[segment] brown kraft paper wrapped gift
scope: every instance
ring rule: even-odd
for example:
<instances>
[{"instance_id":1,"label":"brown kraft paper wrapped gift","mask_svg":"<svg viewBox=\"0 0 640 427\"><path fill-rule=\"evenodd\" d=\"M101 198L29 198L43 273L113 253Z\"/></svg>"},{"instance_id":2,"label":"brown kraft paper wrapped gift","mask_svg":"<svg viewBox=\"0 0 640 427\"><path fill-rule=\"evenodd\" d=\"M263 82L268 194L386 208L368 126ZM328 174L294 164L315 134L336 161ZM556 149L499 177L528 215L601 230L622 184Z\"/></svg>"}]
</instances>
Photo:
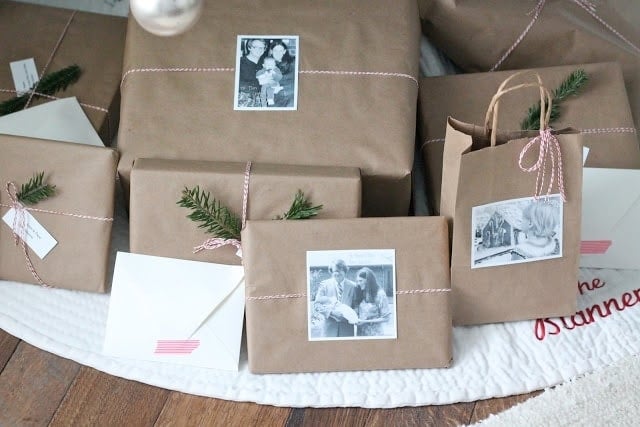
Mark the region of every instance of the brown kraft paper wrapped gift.
<instances>
[{"instance_id":1,"label":"brown kraft paper wrapped gift","mask_svg":"<svg viewBox=\"0 0 640 427\"><path fill-rule=\"evenodd\" d=\"M110 144L117 131L120 105L119 85L122 69L122 60L126 28L126 19L119 17L6 1L0 3L0 27L5 35L0 42L0 102L16 96L9 63L13 61L34 58L39 76L46 65L45 75L75 64L81 68L82 73L78 81L54 96L59 97L76 97L83 106L84 111L106 145ZM49 101L44 98L34 99L30 106ZM60 39L60 45L55 49L56 43Z\"/></svg>"},{"instance_id":2,"label":"brown kraft paper wrapped gift","mask_svg":"<svg viewBox=\"0 0 640 427\"><path fill-rule=\"evenodd\" d=\"M611 61L621 63L636 128L640 122L640 21L640 9L636 1L620 0L599 1L577 0L546 0L524 1L502 0L461 0L453 2L446 0L418 0L423 32L458 65L466 71L476 72L481 71L508 70Z\"/></svg>"},{"instance_id":3,"label":"brown kraft paper wrapped gift","mask_svg":"<svg viewBox=\"0 0 640 427\"><path fill-rule=\"evenodd\" d=\"M226 161L246 161L288 164L359 167L363 176L363 214L367 216L407 215L410 197L410 176L414 151L420 30L416 0L398 0L390 8L387 0L370 0L365 7L349 0L296 2L295 7L286 0L266 0L258 6L252 0L240 0L232 3L208 1L198 22L184 34L169 38L156 37L146 32L130 18L126 41L122 90L122 117L118 142L122 158L118 169L126 192L133 161L140 157ZM237 35L260 35L283 34L300 36L297 111L234 111L234 71ZM221 70L197 72L133 71L148 68L168 69L175 67L209 67Z\"/></svg>"},{"instance_id":4,"label":"brown kraft paper wrapped gift","mask_svg":"<svg viewBox=\"0 0 640 427\"><path fill-rule=\"evenodd\" d=\"M442 215L453 220L453 232L451 266L453 321L457 326L550 317L573 314L576 309L577 298L575 282L578 272L581 220L582 147L580 134L556 134L560 154L552 143L549 147L549 156L541 166L548 169L536 178L536 171L525 172L519 168L519 158L521 154L522 167L527 168L535 164L545 138L532 139L538 132L495 133L497 122L495 118L490 130L449 119L445 145L441 208ZM527 214L526 204L535 205L542 217L548 207L552 207L555 200L556 205L562 205L562 217L555 225L547 216L539 222L537 213ZM493 205L477 215L474 229L472 208L509 200L509 204ZM555 192L566 195L566 203L558 199L546 199L550 184L554 185ZM500 241L487 232L494 223L500 225L493 228L505 230ZM514 203L513 199L530 198L538 191L546 192L536 201ZM541 233L532 224L541 224L559 232ZM487 131L497 138L498 146L489 145ZM538 244L536 238L540 235L548 240L546 245ZM529 243L537 246L538 252L526 252ZM508 259L493 265L487 263L504 257ZM517 258L528 262L513 263ZM548 123L548 119L541 119L541 123ZM492 113L497 114L497 105Z\"/></svg>"},{"instance_id":5,"label":"brown kraft paper wrapped gift","mask_svg":"<svg viewBox=\"0 0 640 427\"><path fill-rule=\"evenodd\" d=\"M256 373L274 373L446 367L450 365L452 354L447 225L443 217L401 217L403 218L288 221L248 221L242 235L245 271L246 297L246 327L250 371ZM308 331L307 251L355 250L357 249L395 249L397 333L397 339L355 339L319 341L310 341ZM353 263L347 277L356 273Z\"/></svg>"},{"instance_id":6,"label":"brown kraft paper wrapped gift","mask_svg":"<svg viewBox=\"0 0 640 427\"><path fill-rule=\"evenodd\" d=\"M28 253L36 273L45 284L56 287L93 292L107 292L107 277L114 206L114 197L117 154L113 149L79 144L0 135L0 180L2 191L0 195L0 216L4 216L12 204L5 185L12 181L18 189L37 173L44 172L46 182L56 186L54 195L34 205L24 205L28 208L51 211L56 213L33 211L29 213L57 240L57 244L42 260L28 247ZM29 271L25 255L20 244L15 244L12 230L3 220L0 224L0 279L28 283L39 283L34 275ZM91 218L82 218L77 216L87 216Z\"/></svg>"},{"instance_id":7,"label":"brown kraft paper wrapped gift","mask_svg":"<svg viewBox=\"0 0 640 427\"><path fill-rule=\"evenodd\" d=\"M241 261L232 245L193 253L194 248L213 236L208 234L187 216L192 211L175 203L181 198L183 189L198 186L241 218L246 163L144 159L137 159L131 175L130 220L130 250L135 253L201 261L240 265ZM294 166L252 163L249 182L247 219L271 219L286 212L289 208L297 191L301 190L313 206L323 205L316 218L354 218L360 216L361 190L360 171L356 168L309 166Z\"/></svg>"},{"instance_id":8,"label":"brown kraft paper wrapped gift","mask_svg":"<svg viewBox=\"0 0 640 427\"><path fill-rule=\"evenodd\" d=\"M568 75L579 68L584 69L590 78L577 95L565 99L560 106L560 118L551 125L558 129L568 127L577 128L583 132L582 138L585 146L591 148L586 163L586 167L627 168L640 168L640 150L619 65L612 63L601 63L532 69L540 75L548 88L557 88ZM440 190L442 179L442 159L447 115L468 123L480 123L484 118L487 100L493 95L500 83L515 72L501 72L469 74L427 78L421 80L419 103L419 132L426 169L427 183L432 212L438 212L440 201ZM501 127L505 129L520 129L520 123L526 117L528 108L538 101L537 92L530 90L501 100Z\"/></svg>"}]
</instances>

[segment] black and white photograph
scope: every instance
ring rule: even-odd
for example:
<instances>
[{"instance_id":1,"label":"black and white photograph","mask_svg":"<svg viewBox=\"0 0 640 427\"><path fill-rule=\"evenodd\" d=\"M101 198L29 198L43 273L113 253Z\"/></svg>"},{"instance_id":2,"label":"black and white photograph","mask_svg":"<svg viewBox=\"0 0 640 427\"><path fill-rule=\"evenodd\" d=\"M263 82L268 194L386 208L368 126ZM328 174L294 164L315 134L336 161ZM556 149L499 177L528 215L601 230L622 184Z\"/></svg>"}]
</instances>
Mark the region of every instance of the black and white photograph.
<instances>
[{"instance_id":1,"label":"black and white photograph","mask_svg":"<svg viewBox=\"0 0 640 427\"><path fill-rule=\"evenodd\" d=\"M537 261L562 257L563 235L563 201L559 194L535 198L531 197L508 200L479 206L472 208L472 227L471 268L479 268Z\"/></svg>"},{"instance_id":2,"label":"black and white photograph","mask_svg":"<svg viewBox=\"0 0 640 427\"><path fill-rule=\"evenodd\" d=\"M299 36L265 35L238 35L237 44L234 105L234 110L297 110L299 40Z\"/></svg>"},{"instance_id":3,"label":"black and white photograph","mask_svg":"<svg viewBox=\"0 0 640 427\"><path fill-rule=\"evenodd\" d=\"M395 249L378 249L374 250L351 250L307 251L308 332L310 341L368 339L393 339L397 338L396 316Z\"/></svg>"}]
</instances>

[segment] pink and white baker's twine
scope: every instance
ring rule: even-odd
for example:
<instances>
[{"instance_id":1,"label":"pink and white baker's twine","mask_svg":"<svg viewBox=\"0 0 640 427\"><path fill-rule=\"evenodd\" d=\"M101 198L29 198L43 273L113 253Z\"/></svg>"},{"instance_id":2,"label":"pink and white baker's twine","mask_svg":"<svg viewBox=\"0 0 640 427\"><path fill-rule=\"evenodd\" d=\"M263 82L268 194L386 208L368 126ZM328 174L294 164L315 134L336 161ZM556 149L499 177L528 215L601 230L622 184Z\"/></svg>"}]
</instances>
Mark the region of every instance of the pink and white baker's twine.
<instances>
[{"instance_id":1,"label":"pink and white baker's twine","mask_svg":"<svg viewBox=\"0 0 640 427\"><path fill-rule=\"evenodd\" d=\"M547 159L550 159L551 165L551 176L548 183L546 196L550 195L557 174L558 188L562 198L566 203L566 197L564 188L562 158L559 141L550 128L543 129L545 130L540 130L540 134L525 145L520 153L518 163L521 170L525 172L537 172L536 183L534 197L536 200L540 196L544 185L547 166ZM534 165L530 167L524 167L522 163L524 157L529 149L535 145L539 145L539 151L538 159Z\"/></svg>"},{"instance_id":2,"label":"pink and white baker's twine","mask_svg":"<svg viewBox=\"0 0 640 427\"><path fill-rule=\"evenodd\" d=\"M638 53L640 53L640 48L628 39L617 30L609 24L597 14L595 5L587 0L569 0L583 9L606 28L621 40ZM536 6L533 10L534 14L530 22L512 45L502 56L490 70L491 71L497 70L501 65L511 54L526 36L538 19L543 9L546 4L546 0L539 0Z\"/></svg>"},{"instance_id":3,"label":"pink and white baker's twine","mask_svg":"<svg viewBox=\"0 0 640 427\"><path fill-rule=\"evenodd\" d=\"M129 75L137 73L187 72L201 73L220 72L234 72L236 68L220 67L177 67L159 68L136 68L128 70L124 73L121 82L121 87L125 80ZM298 74L319 75L333 75L356 76L392 77L405 78L413 81L417 87L419 82L416 77L404 73L384 72L358 71L330 70L301 70Z\"/></svg>"},{"instance_id":4,"label":"pink and white baker's twine","mask_svg":"<svg viewBox=\"0 0 640 427\"><path fill-rule=\"evenodd\" d=\"M246 300L253 301L266 301L281 300L301 298L304 298L308 295L305 293L292 293L290 294L281 294L261 296L257 296L247 297ZM396 291L395 294L398 295L429 294L433 294L451 292L451 288L431 288L429 289L417 289Z\"/></svg>"},{"instance_id":5,"label":"pink and white baker's twine","mask_svg":"<svg viewBox=\"0 0 640 427\"><path fill-rule=\"evenodd\" d=\"M36 281L43 287L52 287L43 281L35 269L32 262L27 249L26 240L28 232L28 220L27 211L43 213L66 216L81 219L95 220L108 222L112 222L114 218L84 215L34 208L25 206L18 200L17 193L17 189L15 183L11 182L7 182L6 187L6 191L11 202L8 204L0 203L0 207L14 209L15 213L12 226L15 245L20 245L22 249L27 267Z\"/></svg>"},{"instance_id":6,"label":"pink and white baker's twine","mask_svg":"<svg viewBox=\"0 0 640 427\"><path fill-rule=\"evenodd\" d=\"M234 246L241 252L241 242L237 239L227 239L216 237L205 240L202 244L201 244L193 248L193 254L198 253L204 250L213 250L228 245ZM241 229L244 229L246 224L249 191L250 175L252 163L250 160L246 165L244 177L242 212L242 218Z\"/></svg>"}]
</instances>

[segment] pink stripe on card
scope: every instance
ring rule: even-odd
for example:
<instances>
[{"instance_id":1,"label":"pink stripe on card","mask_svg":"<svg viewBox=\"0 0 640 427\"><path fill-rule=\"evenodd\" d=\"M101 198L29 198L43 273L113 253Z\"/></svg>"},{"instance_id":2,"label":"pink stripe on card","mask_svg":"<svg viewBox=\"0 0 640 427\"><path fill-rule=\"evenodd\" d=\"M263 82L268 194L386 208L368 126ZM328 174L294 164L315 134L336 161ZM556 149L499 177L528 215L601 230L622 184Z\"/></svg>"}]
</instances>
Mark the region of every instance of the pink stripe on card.
<instances>
[{"instance_id":1,"label":"pink stripe on card","mask_svg":"<svg viewBox=\"0 0 640 427\"><path fill-rule=\"evenodd\" d=\"M158 340L155 348L154 354L191 354L200 344L200 340Z\"/></svg>"},{"instance_id":2,"label":"pink stripe on card","mask_svg":"<svg viewBox=\"0 0 640 427\"><path fill-rule=\"evenodd\" d=\"M593 241L581 241L580 250L580 254L602 254L606 253L609 248L612 244L612 240L595 240Z\"/></svg>"}]
</instances>

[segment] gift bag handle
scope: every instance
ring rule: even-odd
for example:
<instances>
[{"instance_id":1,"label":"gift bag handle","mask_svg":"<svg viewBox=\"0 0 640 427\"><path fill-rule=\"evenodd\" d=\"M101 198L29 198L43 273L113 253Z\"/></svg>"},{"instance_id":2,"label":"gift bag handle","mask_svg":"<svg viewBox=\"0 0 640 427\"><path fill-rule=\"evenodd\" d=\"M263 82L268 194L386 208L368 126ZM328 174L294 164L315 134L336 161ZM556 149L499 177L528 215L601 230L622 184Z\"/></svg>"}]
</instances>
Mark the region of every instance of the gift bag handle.
<instances>
[{"instance_id":1,"label":"gift bag handle","mask_svg":"<svg viewBox=\"0 0 640 427\"><path fill-rule=\"evenodd\" d=\"M537 83L524 83L504 89L515 77L530 72L528 71L523 71L514 74L503 81L492 98L488 107L485 117L485 136L490 137L491 147L496 146L499 106L499 102L501 97L508 93L530 87L538 87L540 91L540 119L541 129L546 129L550 121L552 102L552 96L546 87L545 87L539 74L534 72L533 73L537 80Z\"/></svg>"}]
</instances>

